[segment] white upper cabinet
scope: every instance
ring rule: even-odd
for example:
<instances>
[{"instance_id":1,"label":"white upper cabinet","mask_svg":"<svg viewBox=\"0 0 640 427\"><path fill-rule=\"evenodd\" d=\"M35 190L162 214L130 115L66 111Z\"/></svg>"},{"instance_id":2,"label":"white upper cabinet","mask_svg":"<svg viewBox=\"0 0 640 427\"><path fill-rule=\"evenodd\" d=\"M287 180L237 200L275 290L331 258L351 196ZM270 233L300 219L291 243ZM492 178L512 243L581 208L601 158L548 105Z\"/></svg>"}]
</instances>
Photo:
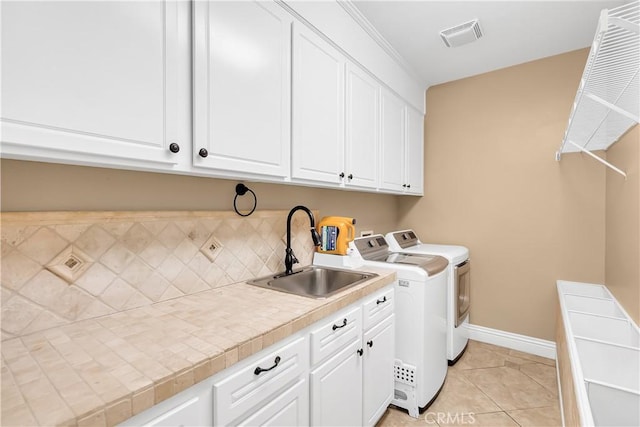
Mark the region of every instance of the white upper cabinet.
<instances>
[{"instance_id":1,"label":"white upper cabinet","mask_svg":"<svg viewBox=\"0 0 640 427\"><path fill-rule=\"evenodd\" d=\"M380 189L406 194L423 195L423 168L424 122L423 115L411 107L404 101L391 92L385 89L382 93L381 112L381 166Z\"/></svg>"},{"instance_id":2,"label":"white upper cabinet","mask_svg":"<svg viewBox=\"0 0 640 427\"><path fill-rule=\"evenodd\" d=\"M359 67L349 63L347 67L346 94L346 107L345 182L346 186L355 186L373 188L378 187L378 167L380 120L380 94L381 84Z\"/></svg>"},{"instance_id":3,"label":"white upper cabinet","mask_svg":"<svg viewBox=\"0 0 640 427\"><path fill-rule=\"evenodd\" d=\"M174 151L190 149L189 141L179 140L178 110L184 101L184 94L179 91L180 50L188 47L179 43L178 2L172 1L77 1L61 2L39 1L10 1L1 3L2 59L2 139L3 157L154 169L171 169L180 155L170 152L170 143Z\"/></svg>"},{"instance_id":4,"label":"white upper cabinet","mask_svg":"<svg viewBox=\"0 0 640 427\"><path fill-rule=\"evenodd\" d=\"M387 190L391 190L397 192L401 192L406 188L404 164L405 158L406 120L406 105L402 100L391 92L386 89L382 91L381 114L381 165L380 188Z\"/></svg>"},{"instance_id":5,"label":"white upper cabinet","mask_svg":"<svg viewBox=\"0 0 640 427\"><path fill-rule=\"evenodd\" d=\"M295 22L293 34L293 111L292 178L327 183L341 183L344 176L344 107L345 57L336 49L305 25Z\"/></svg>"},{"instance_id":6,"label":"white upper cabinet","mask_svg":"<svg viewBox=\"0 0 640 427\"><path fill-rule=\"evenodd\" d=\"M194 166L288 178L290 167L290 140L291 36L292 16L275 3L260 1L231 2L225 1L195 1L193 5L194 56L193 61Z\"/></svg>"},{"instance_id":7,"label":"white upper cabinet","mask_svg":"<svg viewBox=\"0 0 640 427\"><path fill-rule=\"evenodd\" d=\"M406 193L422 195L424 188L423 158L424 154L424 116L419 112L410 107L407 107L407 140L406 145L407 149L406 160L406 185L405 189Z\"/></svg>"},{"instance_id":8,"label":"white upper cabinet","mask_svg":"<svg viewBox=\"0 0 640 427\"><path fill-rule=\"evenodd\" d=\"M71 1L50 0L0 1L1 63L0 156L5 158L273 182L402 194L422 194L422 118L420 101L425 97L420 85L335 2L176 0L121 1L115 0Z\"/></svg>"}]
</instances>

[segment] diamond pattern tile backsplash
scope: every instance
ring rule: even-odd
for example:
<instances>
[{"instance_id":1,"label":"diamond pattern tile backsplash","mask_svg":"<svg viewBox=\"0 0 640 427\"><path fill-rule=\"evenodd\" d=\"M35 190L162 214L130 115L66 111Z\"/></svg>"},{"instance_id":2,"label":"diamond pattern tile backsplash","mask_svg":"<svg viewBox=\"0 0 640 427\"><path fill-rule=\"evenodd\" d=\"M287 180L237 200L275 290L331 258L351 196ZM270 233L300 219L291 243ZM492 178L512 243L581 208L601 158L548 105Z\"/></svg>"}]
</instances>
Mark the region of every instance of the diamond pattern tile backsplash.
<instances>
[{"instance_id":1,"label":"diamond pattern tile backsplash","mask_svg":"<svg viewBox=\"0 0 640 427\"><path fill-rule=\"evenodd\" d=\"M1 327L3 340L79 320L101 316L282 271L286 241L286 220L288 211L259 211L244 219L231 212L199 212L75 212L3 213L1 227ZM294 215L292 223L292 245L301 265L311 264L314 250L310 236L308 219L302 211Z\"/></svg>"}]
</instances>

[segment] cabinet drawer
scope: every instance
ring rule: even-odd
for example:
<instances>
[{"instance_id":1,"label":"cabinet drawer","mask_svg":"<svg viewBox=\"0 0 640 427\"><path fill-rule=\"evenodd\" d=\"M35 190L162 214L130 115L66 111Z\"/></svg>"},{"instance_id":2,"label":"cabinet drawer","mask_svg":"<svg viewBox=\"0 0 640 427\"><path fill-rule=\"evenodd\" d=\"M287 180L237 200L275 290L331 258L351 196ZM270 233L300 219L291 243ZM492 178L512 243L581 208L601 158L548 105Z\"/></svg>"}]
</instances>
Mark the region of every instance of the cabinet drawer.
<instances>
[{"instance_id":1,"label":"cabinet drawer","mask_svg":"<svg viewBox=\"0 0 640 427\"><path fill-rule=\"evenodd\" d=\"M330 320L326 321L320 326L312 331L310 335L311 339L311 362L313 366L336 352L360 336L362 324L362 315L360 307L357 307L337 315L331 316Z\"/></svg>"},{"instance_id":2,"label":"cabinet drawer","mask_svg":"<svg viewBox=\"0 0 640 427\"><path fill-rule=\"evenodd\" d=\"M377 293L372 297L366 300L363 305L363 318L364 330L367 330L389 316L394 313L394 290L392 287L382 292Z\"/></svg>"},{"instance_id":3,"label":"cabinet drawer","mask_svg":"<svg viewBox=\"0 0 640 427\"><path fill-rule=\"evenodd\" d=\"M194 397L186 402L155 418L145 425L145 427L174 426L197 425L200 420L198 418L198 407L203 404L198 397Z\"/></svg>"},{"instance_id":4,"label":"cabinet drawer","mask_svg":"<svg viewBox=\"0 0 640 427\"><path fill-rule=\"evenodd\" d=\"M305 372L308 366L308 342L304 336L292 342L275 349L252 363L227 376L223 379L213 384L214 418L214 425L226 425L256 407L262 406L283 388L297 379Z\"/></svg>"},{"instance_id":5,"label":"cabinet drawer","mask_svg":"<svg viewBox=\"0 0 640 427\"><path fill-rule=\"evenodd\" d=\"M305 426L309 424L309 385L306 378L301 378L292 386L284 391L263 407L258 409L254 412L246 419L233 424L240 426L250 426L279 427L290 426L292 427Z\"/></svg>"}]
</instances>

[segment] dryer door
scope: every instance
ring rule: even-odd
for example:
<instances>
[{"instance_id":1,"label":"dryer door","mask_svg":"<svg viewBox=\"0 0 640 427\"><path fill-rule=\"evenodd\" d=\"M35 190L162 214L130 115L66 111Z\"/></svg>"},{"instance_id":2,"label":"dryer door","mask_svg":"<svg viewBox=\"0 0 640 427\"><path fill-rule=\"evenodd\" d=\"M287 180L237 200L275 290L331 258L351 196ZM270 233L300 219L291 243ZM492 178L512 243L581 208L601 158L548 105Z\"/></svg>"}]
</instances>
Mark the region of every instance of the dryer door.
<instances>
[{"instance_id":1,"label":"dryer door","mask_svg":"<svg viewBox=\"0 0 640 427\"><path fill-rule=\"evenodd\" d=\"M461 264L457 265L454 272L455 282L456 308L456 316L455 327L458 327L464 320L469 312L470 306L470 259Z\"/></svg>"}]
</instances>

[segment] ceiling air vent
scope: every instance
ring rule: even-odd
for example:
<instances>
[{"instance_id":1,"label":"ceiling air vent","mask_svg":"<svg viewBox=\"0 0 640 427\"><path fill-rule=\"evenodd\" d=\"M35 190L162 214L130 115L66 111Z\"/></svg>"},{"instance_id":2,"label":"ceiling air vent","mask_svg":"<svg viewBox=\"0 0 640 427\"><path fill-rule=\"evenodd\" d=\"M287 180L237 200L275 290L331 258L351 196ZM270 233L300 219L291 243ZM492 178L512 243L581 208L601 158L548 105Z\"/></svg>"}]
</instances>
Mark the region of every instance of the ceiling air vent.
<instances>
[{"instance_id":1,"label":"ceiling air vent","mask_svg":"<svg viewBox=\"0 0 640 427\"><path fill-rule=\"evenodd\" d=\"M478 20L475 19L459 25L440 31L440 35L447 47L457 47L469 43L478 39L483 36Z\"/></svg>"}]
</instances>

